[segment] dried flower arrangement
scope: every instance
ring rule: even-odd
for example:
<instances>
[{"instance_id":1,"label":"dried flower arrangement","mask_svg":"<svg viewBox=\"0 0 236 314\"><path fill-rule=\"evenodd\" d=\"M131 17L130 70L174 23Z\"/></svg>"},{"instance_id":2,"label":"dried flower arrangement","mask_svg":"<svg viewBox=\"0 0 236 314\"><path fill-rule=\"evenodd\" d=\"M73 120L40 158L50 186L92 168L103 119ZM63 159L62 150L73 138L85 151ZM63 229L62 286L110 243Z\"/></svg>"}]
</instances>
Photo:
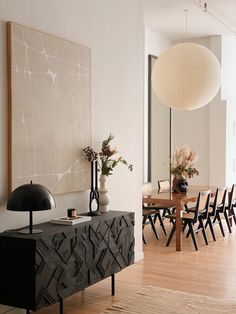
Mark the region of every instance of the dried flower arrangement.
<instances>
[{"instance_id":1,"label":"dried flower arrangement","mask_svg":"<svg viewBox=\"0 0 236 314\"><path fill-rule=\"evenodd\" d=\"M193 167L195 163L198 159L198 155L195 151L190 149L186 144L182 147L177 149L176 150L172 157L171 164L171 174L172 174L178 179L185 179L193 177L195 175L199 175L199 171L194 167Z\"/></svg>"},{"instance_id":2,"label":"dried flower arrangement","mask_svg":"<svg viewBox=\"0 0 236 314\"><path fill-rule=\"evenodd\" d=\"M96 152L89 146L84 149L83 150L87 157L88 161L93 161L98 160L98 166L101 171L102 176L103 175L108 176L113 174L113 169L120 163L121 163L127 166L130 171L134 170L133 169L133 165L132 164L128 164L126 160L121 156L114 158L114 156L118 153L116 149L111 149L110 144L110 143L114 138L114 136L110 134L107 139L105 139L102 143L101 151L98 153Z\"/></svg>"}]
</instances>

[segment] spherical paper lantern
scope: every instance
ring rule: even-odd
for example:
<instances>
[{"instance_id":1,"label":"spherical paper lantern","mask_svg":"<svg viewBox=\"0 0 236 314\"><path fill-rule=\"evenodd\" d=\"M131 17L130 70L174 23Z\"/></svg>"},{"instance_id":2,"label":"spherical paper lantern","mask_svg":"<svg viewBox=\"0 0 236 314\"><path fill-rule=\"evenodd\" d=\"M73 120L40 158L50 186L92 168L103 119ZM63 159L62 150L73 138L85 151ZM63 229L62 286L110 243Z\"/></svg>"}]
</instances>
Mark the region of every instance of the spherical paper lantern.
<instances>
[{"instance_id":1,"label":"spherical paper lantern","mask_svg":"<svg viewBox=\"0 0 236 314\"><path fill-rule=\"evenodd\" d=\"M204 46L192 43L181 43L171 47L162 54L160 56L155 63L152 74L152 87L155 93L163 103L172 108L179 110L193 110L201 107L209 103L217 93L220 87L221 77L221 68L218 60L212 52Z\"/></svg>"}]
</instances>

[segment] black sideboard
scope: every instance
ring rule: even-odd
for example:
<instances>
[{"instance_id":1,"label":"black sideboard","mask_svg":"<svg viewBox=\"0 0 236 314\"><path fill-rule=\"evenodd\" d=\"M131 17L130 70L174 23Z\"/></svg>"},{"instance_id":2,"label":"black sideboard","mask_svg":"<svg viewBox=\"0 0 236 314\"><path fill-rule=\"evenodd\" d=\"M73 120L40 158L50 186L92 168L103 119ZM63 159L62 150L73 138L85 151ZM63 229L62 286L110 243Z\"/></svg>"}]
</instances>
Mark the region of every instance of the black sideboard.
<instances>
[{"instance_id":1,"label":"black sideboard","mask_svg":"<svg viewBox=\"0 0 236 314\"><path fill-rule=\"evenodd\" d=\"M11 230L0 233L0 303L6 305L27 309L27 314L32 310L36 310L61 301L61 314L63 311L63 299L93 284L110 276L114 279L114 274L120 271L134 262L134 214L129 212L111 211L100 216L92 217L91 221L71 226L59 225L52 224L49 222L37 225L37 229L43 229L43 233L39 234L26 235L20 234L15 230Z\"/></svg>"}]
</instances>

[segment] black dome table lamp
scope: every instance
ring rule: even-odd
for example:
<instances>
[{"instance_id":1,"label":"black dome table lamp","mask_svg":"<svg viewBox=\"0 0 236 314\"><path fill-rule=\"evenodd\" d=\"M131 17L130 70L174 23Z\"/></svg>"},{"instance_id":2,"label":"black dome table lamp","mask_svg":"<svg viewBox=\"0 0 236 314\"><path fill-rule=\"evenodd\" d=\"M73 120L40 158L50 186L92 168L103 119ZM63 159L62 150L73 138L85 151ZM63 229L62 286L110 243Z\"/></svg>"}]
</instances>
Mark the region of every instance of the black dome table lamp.
<instances>
[{"instance_id":1,"label":"black dome table lamp","mask_svg":"<svg viewBox=\"0 0 236 314\"><path fill-rule=\"evenodd\" d=\"M44 230L33 229L33 211L37 211L48 210L55 208L55 201L51 193L43 186L39 184L33 184L31 180L31 183L20 186L13 191L9 196L7 203L7 209L13 211L29 211L29 228L25 229L19 230L19 233L25 234L40 233Z\"/></svg>"}]
</instances>

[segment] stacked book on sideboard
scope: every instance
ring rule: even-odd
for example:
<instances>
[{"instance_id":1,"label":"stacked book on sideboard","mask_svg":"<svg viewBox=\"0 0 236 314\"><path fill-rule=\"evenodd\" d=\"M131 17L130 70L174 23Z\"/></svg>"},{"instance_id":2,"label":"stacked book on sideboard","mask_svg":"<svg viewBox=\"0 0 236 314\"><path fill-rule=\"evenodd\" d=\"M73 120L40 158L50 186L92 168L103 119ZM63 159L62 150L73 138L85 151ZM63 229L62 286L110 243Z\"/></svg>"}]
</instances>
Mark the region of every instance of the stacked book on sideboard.
<instances>
[{"instance_id":1,"label":"stacked book on sideboard","mask_svg":"<svg viewBox=\"0 0 236 314\"><path fill-rule=\"evenodd\" d=\"M51 220L51 223L56 224L70 225L74 225L80 223L86 222L91 220L91 217L89 216L76 215L75 217L61 217L55 218Z\"/></svg>"}]
</instances>

